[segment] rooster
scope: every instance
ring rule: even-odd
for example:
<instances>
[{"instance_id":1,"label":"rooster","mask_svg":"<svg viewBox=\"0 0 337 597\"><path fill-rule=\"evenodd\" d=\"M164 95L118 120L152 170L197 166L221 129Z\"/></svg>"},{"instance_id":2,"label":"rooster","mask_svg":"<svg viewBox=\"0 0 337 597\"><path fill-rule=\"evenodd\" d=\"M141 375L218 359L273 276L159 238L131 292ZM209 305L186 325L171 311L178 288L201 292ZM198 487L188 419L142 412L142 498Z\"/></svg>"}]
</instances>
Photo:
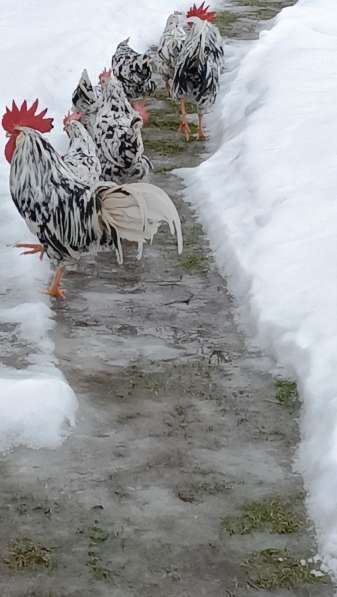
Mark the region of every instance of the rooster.
<instances>
[{"instance_id":1,"label":"rooster","mask_svg":"<svg viewBox=\"0 0 337 597\"><path fill-rule=\"evenodd\" d=\"M144 242L152 239L161 222L168 222L171 232L176 232L179 254L182 250L182 239L180 219L173 203L165 192L152 185L141 183L119 186L111 182L97 183L94 189L80 179L69 167L42 134L50 131L53 126L53 119L45 117L47 109L37 115L38 101L37 99L29 109L25 100L19 109L14 101L11 109L7 108L2 120L3 127L9 139L5 149L5 156L10 165L10 191L14 204L33 235L37 236L40 244L35 246L35 252L45 252L57 269L47 293L52 297L63 298L64 294L61 288L61 281L66 263L80 258L81 254L96 253L100 251L115 250L119 264L123 261L121 239L138 242L140 256Z\"/></svg>"},{"instance_id":2,"label":"rooster","mask_svg":"<svg viewBox=\"0 0 337 597\"><path fill-rule=\"evenodd\" d=\"M120 82L128 99L136 99L143 96L150 95L155 91L156 85L152 77L151 57L146 54L140 54L134 51L129 45L129 38L120 43L117 47L116 51L112 58L111 66L113 74Z\"/></svg>"},{"instance_id":3,"label":"rooster","mask_svg":"<svg viewBox=\"0 0 337 597\"><path fill-rule=\"evenodd\" d=\"M181 124L180 128L184 134L186 140L189 140L190 132L186 114L184 98L187 97L196 102L198 107L198 123L197 140L207 139L203 129L203 115L209 111L215 102L219 90L221 69L223 65L224 53L220 31L212 24L217 13L209 11L209 7L205 7L203 2L199 7L193 6L186 15L189 28L184 45L179 56L174 75L172 86L172 96L180 101Z\"/></svg>"},{"instance_id":4,"label":"rooster","mask_svg":"<svg viewBox=\"0 0 337 597\"><path fill-rule=\"evenodd\" d=\"M102 168L102 179L121 183L136 180L140 180L146 177L152 167L150 160L144 154L144 149L141 132L143 124L143 118L134 109L126 98L121 84L110 71L106 71L102 84L102 94L99 108L96 116L95 133L94 137L98 155Z\"/></svg>"},{"instance_id":5,"label":"rooster","mask_svg":"<svg viewBox=\"0 0 337 597\"><path fill-rule=\"evenodd\" d=\"M69 138L69 147L67 152L63 157L64 161L73 173L83 182L93 188L99 180L101 175L101 167L100 162L96 154L96 148L93 140L81 122L82 113L78 112L66 115L63 122L65 132Z\"/></svg>"},{"instance_id":6,"label":"rooster","mask_svg":"<svg viewBox=\"0 0 337 597\"><path fill-rule=\"evenodd\" d=\"M163 33L158 46L159 67L160 73L164 81L169 97L171 94L171 86L178 58L185 42L186 32L184 28L188 23L184 14L176 11L175 13L169 16Z\"/></svg>"}]
</instances>

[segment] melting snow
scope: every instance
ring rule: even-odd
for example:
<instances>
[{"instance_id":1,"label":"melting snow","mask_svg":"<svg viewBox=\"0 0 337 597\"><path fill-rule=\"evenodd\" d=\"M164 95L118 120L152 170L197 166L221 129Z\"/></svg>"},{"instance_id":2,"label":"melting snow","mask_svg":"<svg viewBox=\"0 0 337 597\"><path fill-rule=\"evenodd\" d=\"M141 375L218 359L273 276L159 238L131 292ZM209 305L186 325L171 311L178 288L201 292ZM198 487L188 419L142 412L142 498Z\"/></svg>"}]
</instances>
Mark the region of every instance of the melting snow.
<instances>
[{"instance_id":1,"label":"melting snow","mask_svg":"<svg viewBox=\"0 0 337 597\"><path fill-rule=\"evenodd\" d=\"M320 549L325 563L337 575L337 270L337 118L337 5L335 0L300 0L296 6L283 10L272 29L263 32L244 57L234 79L233 72L226 76L233 81L219 103L215 118L221 118L224 130L219 149L209 160L193 171L182 171L189 193L206 224L221 267L230 274L233 288L257 330L258 339L298 381L304 403L301 422L302 440L298 462L309 493L308 504L317 529Z\"/></svg>"}]
</instances>

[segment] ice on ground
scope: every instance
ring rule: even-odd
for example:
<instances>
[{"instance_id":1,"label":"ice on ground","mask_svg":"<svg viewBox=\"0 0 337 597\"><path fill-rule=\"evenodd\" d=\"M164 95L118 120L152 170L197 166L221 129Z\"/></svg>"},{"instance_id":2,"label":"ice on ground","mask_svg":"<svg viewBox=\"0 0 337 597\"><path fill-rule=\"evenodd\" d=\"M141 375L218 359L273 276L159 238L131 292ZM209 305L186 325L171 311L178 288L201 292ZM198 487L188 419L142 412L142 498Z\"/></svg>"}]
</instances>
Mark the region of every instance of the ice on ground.
<instances>
[{"instance_id":1,"label":"ice on ground","mask_svg":"<svg viewBox=\"0 0 337 597\"><path fill-rule=\"evenodd\" d=\"M182 172L188 188L188 195L198 208L207 227L220 264L230 274L232 287L255 326L259 340L298 381L304 402L301 421L302 441L298 461L309 493L308 504L317 529L320 551L325 562L337 577L337 257L337 5L335 0L301 0L294 7L283 10L271 30L263 32L243 59L234 79L222 97L212 119L221 119L223 131L220 147L210 159L195 170Z\"/></svg>"},{"instance_id":2,"label":"ice on ground","mask_svg":"<svg viewBox=\"0 0 337 597\"><path fill-rule=\"evenodd\" d=\"M179 8L186 9L191 0L165 0L165 10L157 0L139 0L126 10L123 0L101 0L98 7L90 0L61 0L47 3L42 0L3 0L0 20L1 78L0 103L3 111L14 99L20 104L25 98L29 103L39 97L41 109L48 106L50 116L55 118L55 129L49 138L60 151L67 145L62 125L63 117L70 107L72 94L83 68L87 68L94 83L104 67L109 66L112 54L119 42L130 36L130 43L139 51L146 50L151 43L158 41L169 12ZM9 167L2 152L0 167L0 275L1 279L0 328L1 351L0 388L0 451L23 445L37 448L58 446L75 420L76 399L72 391L55 367L54 345L49 335L54 325L50 300L42 293L51 274L47 259L40 263L38 256L22 257L14 246L16 242L30 242L34 241L12 203L8 189ZM6 140L2 128L1 135L3 150Z\"/></svg>"}]
</instances>

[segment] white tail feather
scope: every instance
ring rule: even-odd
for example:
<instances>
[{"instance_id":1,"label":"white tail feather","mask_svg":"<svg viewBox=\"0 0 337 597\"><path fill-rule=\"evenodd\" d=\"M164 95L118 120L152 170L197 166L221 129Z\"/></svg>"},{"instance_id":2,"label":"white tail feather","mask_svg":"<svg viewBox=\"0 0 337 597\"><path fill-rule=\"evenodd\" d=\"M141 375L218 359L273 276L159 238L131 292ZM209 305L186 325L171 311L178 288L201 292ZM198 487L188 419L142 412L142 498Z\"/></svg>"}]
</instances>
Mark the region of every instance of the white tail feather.
<instances>
[{"instance_id":1,"label":"white tail feather","mask_svg":"<svg viewBox=\"0 0 337 597\"><path fill-rule=\"evenodd\" d=\"M148 241L152 242L154 236L157 232L161 223L168 223L171 234L176 236L178 253L181 254L183 247L183 242L180 218L174 205L167 193L158 187L145 183L135 183L118 186L114 183L105 183L97 188L101 201L101 213L102 223L107 227L111 226L117 231L119 247L121 238L138 243L138 259L142 256L144 242ZM121 253L120 262L124 258Z\"/></svg>"}]
</instances>

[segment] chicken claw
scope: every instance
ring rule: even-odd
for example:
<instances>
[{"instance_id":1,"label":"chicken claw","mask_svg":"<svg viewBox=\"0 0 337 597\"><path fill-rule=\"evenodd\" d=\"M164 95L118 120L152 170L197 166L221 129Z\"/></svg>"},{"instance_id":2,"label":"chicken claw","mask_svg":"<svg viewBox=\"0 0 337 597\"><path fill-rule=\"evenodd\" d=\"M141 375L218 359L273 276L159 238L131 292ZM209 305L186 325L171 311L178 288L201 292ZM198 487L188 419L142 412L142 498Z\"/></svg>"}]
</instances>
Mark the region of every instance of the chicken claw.
<instances>
[{"instance_id":1,"label":"chicken claw","mask_svg":"<svg viewBox=\"0 0 337 597\"><path fill-rule=\"evenodd\" d=\"M196 139L199 141L204 141L208 139L208 138L203 129L198 127L197 133L196 135Z\"/></svg>"},{"instance_id":2,"label":"chicken claw","mask_svg":"<svg viewBox=\"0 0 337 597\"><path fill-rule=\"evenodd\" d=\"M22 252L21 255L32 255L38 253L40 253L40 260L44 259L43 258L44 252L44 248L41 244L23 243L18 243L14 246L16 246L16 248L30 249L30 250Z\"/></svg>"},{"instance_id":3,"label":"chicken claw","mask_svg":"<svg viewBox=\"0 0 337 597\"><path fill-rule=\"evenodd\" d=\"M179 127L178 131L183 133L184 137L186 142L188 142L190 138L190 133L191 131L188 123L186 120L182 120L179 126Z\"/></svg>"},{"instance_id":4,"label":"chicken claw","mask_svg":"<svg viewBox=\"0 0 337 597\"><path fill-rule=\"evenodd\" d=\"M64 299L65 298L65 294L64 291L60 288L55 289L51 288L50 288L44 293L54 298L60 298Z\"/></svg>"},{"instance_id":5,"label":"chicken claw","mask_svg":"<svg viewBox=\"0 0 337 597\"><path fill-rule=\"evenodd\" d=\"M62 290L60 286L61 282L64 272L64 266L60 266L56 271L51 285L47 291L46 292L48 295L54 298L64 298L65 296L64 291Z\"/></svg>"}]
</instances>

